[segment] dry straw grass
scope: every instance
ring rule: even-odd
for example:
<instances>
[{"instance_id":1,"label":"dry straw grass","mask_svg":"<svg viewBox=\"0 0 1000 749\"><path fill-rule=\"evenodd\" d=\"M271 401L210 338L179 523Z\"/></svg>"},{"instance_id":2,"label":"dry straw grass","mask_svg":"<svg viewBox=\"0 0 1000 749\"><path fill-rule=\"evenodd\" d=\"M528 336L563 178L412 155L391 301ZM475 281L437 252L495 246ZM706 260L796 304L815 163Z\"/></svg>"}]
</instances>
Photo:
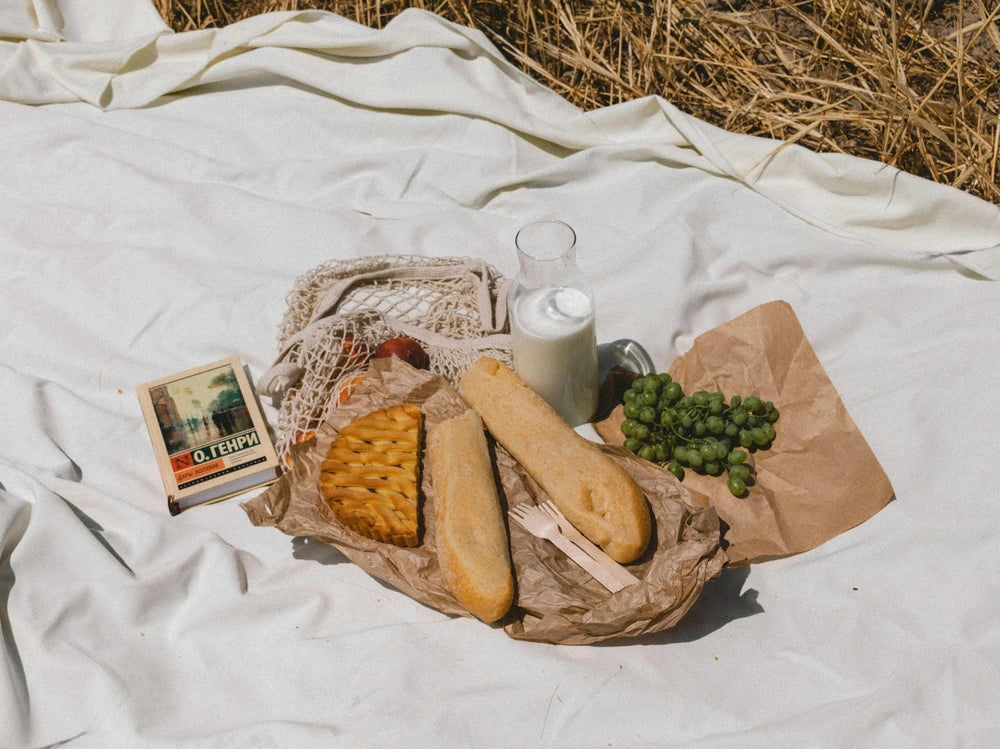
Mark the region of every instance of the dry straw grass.
<instances>
[{"instance_id":1,"label":"dry straw grass","mask_svg":"<svg viewBox=\"0 0 1000 749\"><path fill-rule=\"evenodd\" d=\"M483 32L516 65L585 110L653 94L661 95L683 110L728 130L796 142L818 151L842 152L877 160L1000 204L1000 3L991 0L667 0L415 0L154 0L168 23L178 30L220 26L260 12L321 7L378 29L406 7L420 7Z\"/></svg>"}]
</instances>

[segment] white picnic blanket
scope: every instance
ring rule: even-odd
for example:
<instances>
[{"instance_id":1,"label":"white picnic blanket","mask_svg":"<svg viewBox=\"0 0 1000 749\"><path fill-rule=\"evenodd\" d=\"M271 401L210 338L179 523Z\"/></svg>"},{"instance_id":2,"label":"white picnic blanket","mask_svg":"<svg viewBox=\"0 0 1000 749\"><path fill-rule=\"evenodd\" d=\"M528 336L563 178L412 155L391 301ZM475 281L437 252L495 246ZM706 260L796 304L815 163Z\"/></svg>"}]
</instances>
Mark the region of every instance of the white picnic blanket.
<instances>
[{"instance_id":1,"label":"white picnic blanket","mask_svg":"<svg viewBox=\"0 0 1000 749\"><path fill-rule=\"evenodd\" d=\"M1000 326L1000 207L876 163L723 132L654 97L583 112L510 66L483 35L420 10L407 10L380 32L316 10L265 14L222 29L170 33L148 0L6 0L0 3L0 635L0 746L629 746L990 746L1000 728L1000 487L995 466ZM439 613L374 580L330 547L251 525L237 501L169 516L133 388L139 383L236 353L258 377L273 360L286 296L300 275L329 260L383 254L474 256L514 275L514 232L542 215L560 217L577 229L580 266L596 283L599 339L636 338L663 370L702 333L767 300L788 300L852 415L890 477L897 498L871 520L808 553L722 573L675 630L594 648L515 642L497 628Z\"/></svg>"}]
</instances>

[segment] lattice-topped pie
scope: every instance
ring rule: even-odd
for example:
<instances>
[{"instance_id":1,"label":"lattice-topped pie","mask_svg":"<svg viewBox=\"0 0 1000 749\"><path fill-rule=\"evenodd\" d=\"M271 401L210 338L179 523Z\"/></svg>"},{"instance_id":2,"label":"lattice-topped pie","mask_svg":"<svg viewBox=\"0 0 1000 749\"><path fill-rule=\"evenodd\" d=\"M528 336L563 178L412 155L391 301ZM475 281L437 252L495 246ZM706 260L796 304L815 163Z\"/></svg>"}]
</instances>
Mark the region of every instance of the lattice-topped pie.
<instances>
[{"instance_id":1,"label":"lattice-topped pie","mask_svg":"<svg viewBox=\"0 0 1000 749\"><path fill-rule=\"evenodd\" d=\"M414 403L401 403L371 412L354 420L342 429L332 443L321 466L320 487L323 496L340 521L347 527L368 538L405 547L418 546L418 510L420 471L420 450L422 434L422 411Z\"/></svg>"}]
</instances>

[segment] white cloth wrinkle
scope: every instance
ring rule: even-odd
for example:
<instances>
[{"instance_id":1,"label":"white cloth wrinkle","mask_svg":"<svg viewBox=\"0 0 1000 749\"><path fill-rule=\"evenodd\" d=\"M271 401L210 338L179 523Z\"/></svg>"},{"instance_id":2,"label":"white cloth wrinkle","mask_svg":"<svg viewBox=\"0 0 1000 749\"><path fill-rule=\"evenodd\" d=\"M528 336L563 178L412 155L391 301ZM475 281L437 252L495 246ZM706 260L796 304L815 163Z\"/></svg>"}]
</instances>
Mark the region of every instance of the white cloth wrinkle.
<instances>
[{"instance_id":1,"label":"white cloth wrinkle","mask_svg":"<svg viewBox=\"0 0 1000 749\"><path fill-rule=\"evenodd\" d=\"M291 51L300 34L305 48L369 59L390 55L399 58L395 76L400 82L396 106L437 110L453 109L456 100L473 104L462 113L490 119L498 112L516 112L516 121L499 121L517 132L528 122L531 135L577 148L591 147L616 136L587 126L588 118L514 69L482 35L445 22L427 12L410 8L377 33L358 28L357 24L320 11L288 11L257 16L220 29L155 36L142 45L79 51L84 61L59 66L62 85L82 99L103 107L143 106L168 93L199 83L237 76L228 69L256 51L274 52L262 67L366 106L385 106L376 95L381 88L359 77L359 85L345 92L327 77L310 75L321 65L283 66L281 50ZM669 103L653 97L666 119L709 162L799 217L829 231L851 237L874 236L891 243L902 228L915 223L928 233L926 246L915 251L950 254L956 262L988 278L996 278L1000 248L1000 207L976 200L955 201L955 191L883 165L867 168L868 162L839 154L815 154L795 145L786 147L769 139L734 137L682 113ZM433 79L423 85L406 85L408 78L425 67L419 58L442 49L460 53L479 85L456 97L453 90L438 89L449 103L435 103ZM951 228L956 210L968 213L976 233L957 240ZM0 80L0 95L4 94L3 80L14 81L7 98L39 102L37 92L18 94L17 77L8 71ZM808 195L797 188L803 175L824 191ZM929 211L913 206L911 192L922 202L934 194L936 206ZM11 59L7 69L31 70L36 60ZM536 113L554 106L560 111L546 122L536 118ZM321 42L331 31L345 46ZM502 109L494 106L497 89L505 92ZM419 92L419 101L407 102L406 91ZM61 44L57 59L74 57ZM412 40L421 33L429 39L423 47ZM527 92L530 107L522 103L521 92ZM172 82L166 88L158 81L166 78ZM252 70L262 64L248 61ZM858 227L853 216L863 217Z\"/></svg>"}]
</instances>

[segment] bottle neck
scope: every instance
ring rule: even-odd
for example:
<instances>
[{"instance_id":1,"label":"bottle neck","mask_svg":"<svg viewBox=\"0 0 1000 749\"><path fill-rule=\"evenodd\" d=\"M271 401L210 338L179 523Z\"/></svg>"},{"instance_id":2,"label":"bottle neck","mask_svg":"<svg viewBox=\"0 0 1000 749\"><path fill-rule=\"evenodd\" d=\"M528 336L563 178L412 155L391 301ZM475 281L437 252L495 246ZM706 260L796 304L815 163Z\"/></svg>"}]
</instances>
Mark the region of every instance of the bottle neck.
<instances>
[{"instance_id":1,"label":"bottle neck","mask_svg":"<svg viewBox=\"0 0 1000 749\"><path fill-rule=\"evenodd\" d=\"M522 251L518 251L518 255L521 276L525 286L536 287L575 285L574 281L579 274L575 262L575 249L570 249L564 254L555 258L541 259L532 256Z\"/></svg>"},{"instance_id":2,"label":"bottle neck","mask_svg":"<svg viewBox=\"0 0 1000 749\"><path fill-rule=\"evenodd\" d=\"M523 226L514 238L518 254L521 279L526 286L533 287L572 285L568 280L578 274L576 267L576 234L568 224L555 219L543 219Z\"/></svg>"}]
</instances>

